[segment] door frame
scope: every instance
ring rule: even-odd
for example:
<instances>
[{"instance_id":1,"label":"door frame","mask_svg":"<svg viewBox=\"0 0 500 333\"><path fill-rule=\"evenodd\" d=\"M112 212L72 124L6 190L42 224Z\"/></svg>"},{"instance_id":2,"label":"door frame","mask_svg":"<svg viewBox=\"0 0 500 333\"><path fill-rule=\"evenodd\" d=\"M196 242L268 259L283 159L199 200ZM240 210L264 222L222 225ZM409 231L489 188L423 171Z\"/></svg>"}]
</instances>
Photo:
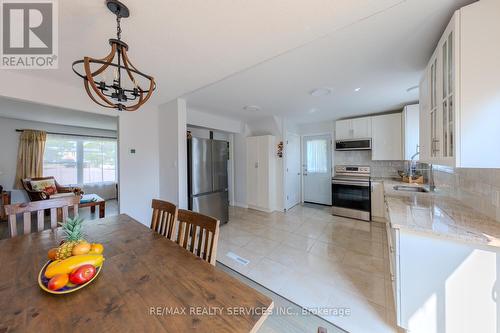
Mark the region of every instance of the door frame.
<instances>
[{"instance_id":1,"label":"door frame","mask_svg":"<svg viewBox=\"0 0 500 333\"><path fill-rule=\"evenodd\" d=\"M290 209L302 203L302 136L298 133L291 131L286 131L285 143L285 155L283 172L284 176L284 193L283 200L284 204L283 206L285 212ZM298 137L299 151L299 162L298 160L299 166L299 185L298 202L292 206L288 207L288 202L287 198L288 194L288 179L289 181L288 175L287 168L289 160L288 148L289 136L290 134Z\"/></svg>"},{"instance_id":2,"label":"door frame","mask_svg":"<svg viewBox=\"0 0 500 333\"><path fill-rule=\"evenodd\" d=\"M334 156L333 141L333 136L334 138L333 132L320 132L316 133L310 133L301 135L300 142L301 147L300 151L301 169L301 204L304 204L304 196L305 198L304 191L304 178L303 169L305 161L305 153L303 148L304 146L304 138L314 136L323 136L321 135L328 136L330 139L331 160L330 169L330 173L332 178L333 176Z\"/></svg>"}]
</instances>

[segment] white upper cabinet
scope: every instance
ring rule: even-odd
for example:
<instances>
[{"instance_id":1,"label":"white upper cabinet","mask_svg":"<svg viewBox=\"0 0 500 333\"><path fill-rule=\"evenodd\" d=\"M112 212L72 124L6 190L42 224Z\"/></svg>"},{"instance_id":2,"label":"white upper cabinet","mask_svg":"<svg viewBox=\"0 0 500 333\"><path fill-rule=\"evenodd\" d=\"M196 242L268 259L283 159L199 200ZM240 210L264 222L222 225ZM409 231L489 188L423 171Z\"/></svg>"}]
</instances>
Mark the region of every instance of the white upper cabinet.
<instances>
[{"instance_id":1,"label":"white upper cabinet","mask_svg":"<svg viewBox=\"0 0 500 333\"><path fill-rule=\"evenodd\" d=\"M372 121L371 117L364 117L362 118L358 118L352 119L352 127L355 139L362 139L371 138L372 136L372 125L371 121Z\"/></svg>"},{"instance_id":2,"label":"white upper cabinet","mask_svg":"<svg viewBox=\"0 0 500 333\"><path fill-rule=\"evenodd\" d=\"M419 104L415 104L411 105L407 105L403 110L402 116L403 118L403 126L404 148L404 160L410 160L419 150L419 125L420 121L419 116Z\"/></svg>"},{"instance_id":3,"label":"white upper cabinet","mask_svg":"<svg viewBox=\"0 0 500 333\"><path fill-rule=\"evenodd\" d=\"M500 168L500 151L497 145L500 140L500 79L500 66L498 65L500 57L500 43L492 41L500 39L500 20L498 16L500 9L500 0L482 0L456 11L439 42L435 51L430 60L420 84L421 103L420 114L420 131L421 161L454 167L471 168Z\"/></svg>"},{"instance_id":4,"label":"white upper cabinet","mask_svg":"<svg viewBox=\"0 0 500 333\"><path fill-rule=\"evenodd\" d=\"M372 132L371 117L363 117L361 118L357 118L344 120L340 120L336 121L336 129L335 136L336 140L364 139L371 138L372 136Z\"/></svg>"},{"instance_id":5,"label":"white upper cabinet","mask_svg":"<svg viewBox=\"0 0 500 333\"><path fill-rule=\"evenodd\" d=\"M389 114L372 117L372 160L403 160L402 129L402 113L392 113L394 114Z\"/></svg>"},{"instance_id":6,"label":"white upper cabinet","mask_svg":"<svg viewBox=\"0 0 500 333\"><path fill-rule=\"evenodd\" d=\"M353 120L350 119L346 120L340 120L336 121L336 129L335 134L336 140L343 140L350 139L353 137L353 133L351 123L352 125L352 121Z\"/></svg>"}]
</instances>

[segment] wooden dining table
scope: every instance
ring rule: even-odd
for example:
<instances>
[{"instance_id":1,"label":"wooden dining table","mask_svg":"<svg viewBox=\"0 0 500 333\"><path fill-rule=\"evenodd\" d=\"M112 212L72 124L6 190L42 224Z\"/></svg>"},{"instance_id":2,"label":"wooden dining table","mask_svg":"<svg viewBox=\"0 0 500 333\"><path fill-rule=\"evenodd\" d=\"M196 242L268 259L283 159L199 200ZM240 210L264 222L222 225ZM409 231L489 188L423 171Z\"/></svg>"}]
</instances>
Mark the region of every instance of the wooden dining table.
<instances>
[{"instance_id":1,"label":"wooden dining table","mask_svg":"<svg viewBox=\"0 0 500 333\"><path fill-rule=\"evenodd\" d=\"M129 216L123 214L83 223L87 241L103 244L105 260L101 272L94 281L84 288L71 294L55 295L45 292L38 286L37 279L39 271L47 260L47 251L60 243L62 236L61 228L0 240L0 332L232 332L256 332L272 309L274 304L271 299L233 277L195 256L168 239L155 233Z\"/></svg>"}]
</instances>

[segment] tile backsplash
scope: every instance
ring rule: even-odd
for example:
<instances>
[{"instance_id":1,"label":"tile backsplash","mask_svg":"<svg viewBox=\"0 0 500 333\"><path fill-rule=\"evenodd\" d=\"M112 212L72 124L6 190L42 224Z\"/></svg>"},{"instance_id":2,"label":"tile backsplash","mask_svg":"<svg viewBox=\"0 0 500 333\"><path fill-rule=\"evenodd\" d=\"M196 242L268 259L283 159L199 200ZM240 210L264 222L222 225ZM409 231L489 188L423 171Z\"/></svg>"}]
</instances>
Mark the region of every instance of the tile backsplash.
<instances>
[{"instance_id":1,"label":"tile backsplash","mask_svg":"<svg viewBox=\"0 0 500 333\"><path fill-rule=\"evenodd\" d=\"M366 165L371 167L371 173L372 177L380 177L389 178L398 177L397 170L404 170L405 166L405 161L372 161L371 156L371 151L335 151L334 161L335 165Z\"/></svg>"},{"instance_id":2,"label":"tile backsplash","mask_svg":"<svg viewBox=\"0 0 500 333\"><path fill-rule=\"evenodd\" d=\"M500 169L457 169L440 166L434 166L434 179L437 190L442 191L466 205L500 222Z\"/></svg>"},{"instance_id":3,"label":"tile backsplash","mask_svg":"<svg viewBox=\"0 0 500 333\"><path fill-rule=\"evenodd\" d=\"M444 194L452 197L487 216L500 222L500 169L457 169L448 167L433 165L435 187ZM336 165L367 165L371 167L372 177L380 177L389 178L398 177L397 170L404 170L406 166L404 161L371 161L371 151L335 151L334 161Z\"/></svg>"}]
</instances>

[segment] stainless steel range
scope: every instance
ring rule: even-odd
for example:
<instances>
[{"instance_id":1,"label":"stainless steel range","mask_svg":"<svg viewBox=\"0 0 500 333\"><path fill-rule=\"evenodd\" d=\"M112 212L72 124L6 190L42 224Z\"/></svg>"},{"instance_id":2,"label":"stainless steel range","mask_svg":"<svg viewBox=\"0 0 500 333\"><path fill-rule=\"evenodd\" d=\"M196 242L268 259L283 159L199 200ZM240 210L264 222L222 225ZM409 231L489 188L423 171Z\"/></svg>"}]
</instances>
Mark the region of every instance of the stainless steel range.
<instances>
[{"instance_id":1,"label":"stainless steel range","mask_svg":"<svg viewBox=\"0 0 500 333\"><path fill-rule=\"evenodd\" d=\"M370 170L370 166L335 166L335 175L332 180L333 215L348 217L367 221L371 221L371 201Z\"/></svg>"}]
</instances>

